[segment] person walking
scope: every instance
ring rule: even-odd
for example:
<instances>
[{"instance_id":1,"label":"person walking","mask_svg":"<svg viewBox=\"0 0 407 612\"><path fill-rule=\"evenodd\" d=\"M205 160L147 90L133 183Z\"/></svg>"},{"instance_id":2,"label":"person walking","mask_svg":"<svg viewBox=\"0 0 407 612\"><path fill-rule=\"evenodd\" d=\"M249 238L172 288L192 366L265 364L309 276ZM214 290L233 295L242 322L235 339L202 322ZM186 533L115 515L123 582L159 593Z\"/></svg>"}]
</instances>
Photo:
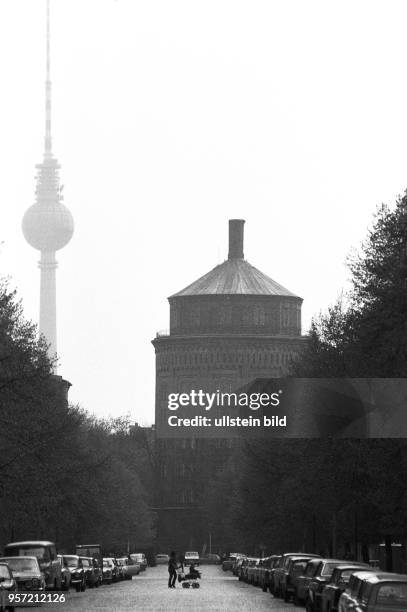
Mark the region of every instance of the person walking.
<instances>
[{"instance_id":1,"label":"person walking","mask_svg":"<svg viewBox=\"0 0 407 612\"><path fill-rule=\"evenodd\" d=\"M177 573L177 566L176 555L175 551L172 551L168 562L168 569L169 575L168 584L168 588L176 588L175 583L176 583Z\"/></svg>"}]
</instances>

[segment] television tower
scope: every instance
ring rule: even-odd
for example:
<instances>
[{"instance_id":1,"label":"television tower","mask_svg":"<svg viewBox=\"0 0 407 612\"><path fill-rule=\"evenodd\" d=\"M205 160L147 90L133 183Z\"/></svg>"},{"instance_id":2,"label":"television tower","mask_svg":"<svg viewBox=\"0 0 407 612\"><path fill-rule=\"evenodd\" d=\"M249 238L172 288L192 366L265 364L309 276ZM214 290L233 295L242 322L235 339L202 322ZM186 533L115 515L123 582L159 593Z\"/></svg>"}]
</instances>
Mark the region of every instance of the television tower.
<instances>
[{"instance_id":1,"label":"television tower","mask_svg":"<svg viewBox=\"0 0 407 612\"><path fill-rule=\"evenodd\" d=\"M48 353L51 358L55 357L57 350L56 315L56 251L64 247L72 237L74 229L73 218L68 208L63 204L62 187L60 183L59 173L60 165L52 152L51 123L51 91L50 68L50 0L46 0L46 70L45 93L45 132L44 153L42 163L36 165L37 170L36 181L36 201L26 212L23 218L22 227L24 237L31 246L40 251L40 301L39 330L45 337L49 346Z\"/></svg>"}]
</instances>

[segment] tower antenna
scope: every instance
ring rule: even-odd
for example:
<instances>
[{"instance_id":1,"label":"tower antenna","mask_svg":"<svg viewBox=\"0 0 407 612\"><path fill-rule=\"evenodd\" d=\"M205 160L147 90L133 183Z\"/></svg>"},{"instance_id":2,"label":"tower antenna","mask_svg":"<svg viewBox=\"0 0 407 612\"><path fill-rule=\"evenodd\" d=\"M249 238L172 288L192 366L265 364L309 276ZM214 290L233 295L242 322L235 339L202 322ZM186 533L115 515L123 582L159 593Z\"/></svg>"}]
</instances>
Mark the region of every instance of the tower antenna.
<instances>
[{"instance_id":1,"label":"tower antenna","mask_svg":"<svg viewBox=\"0 0 407 612\"><path fill-rule=\"evenodd\" d=\"M44 154L47 156L52 156L51 120L51 88L50 65L50 0L46 0L46 70L45 93L45 147Z\"/></svg>"}]
</instances>

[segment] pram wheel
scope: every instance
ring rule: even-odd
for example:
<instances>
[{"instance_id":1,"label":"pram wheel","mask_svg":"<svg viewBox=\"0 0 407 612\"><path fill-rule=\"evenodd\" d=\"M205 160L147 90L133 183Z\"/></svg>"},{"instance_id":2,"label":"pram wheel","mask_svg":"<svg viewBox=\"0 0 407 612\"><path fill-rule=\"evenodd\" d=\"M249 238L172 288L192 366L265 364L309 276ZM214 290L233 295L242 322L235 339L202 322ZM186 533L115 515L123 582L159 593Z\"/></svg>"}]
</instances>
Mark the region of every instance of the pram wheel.
<instances>
[{"instance_id":1,"label":"pram wheel","mask_svg":"<svg viewBox=\"0 0 407 612\"><path fill-rule=\"evenodd\" d=\"M182 587L185 588L189 588L190 586L189 582L186 581L182 583Z\"/></svg>"},{"instance_id":2,"label":"pram wheel","mask_svg":"<svg viewBox=\"0 0 407 612\"><path fill-rule=\"evenodd\" d=\"M200 589L200 584L198 582L194 582L193 584L192 582L192 588L198 589L199 587Z\"/></svg>"}]
</instances>

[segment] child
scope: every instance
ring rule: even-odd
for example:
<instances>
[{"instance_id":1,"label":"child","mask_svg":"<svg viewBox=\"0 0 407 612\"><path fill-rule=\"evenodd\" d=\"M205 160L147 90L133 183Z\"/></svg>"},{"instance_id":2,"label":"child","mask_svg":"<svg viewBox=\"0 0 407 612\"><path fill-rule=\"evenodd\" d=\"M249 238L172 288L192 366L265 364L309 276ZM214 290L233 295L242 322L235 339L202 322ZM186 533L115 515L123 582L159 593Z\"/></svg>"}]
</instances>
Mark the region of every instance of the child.
<instances>
[{"instance_id":1,"label":"child","mask_svg":"<svg viewBox=\"0 0 407 612\"><path fill-rule=\"evenodd\" d=\"M187 579L194 579L201 578L201 576L200 572L196 569L194 564L192 562L189 569L189 574L188 574L184 577Z\"/></svg>"}]
</instances>

